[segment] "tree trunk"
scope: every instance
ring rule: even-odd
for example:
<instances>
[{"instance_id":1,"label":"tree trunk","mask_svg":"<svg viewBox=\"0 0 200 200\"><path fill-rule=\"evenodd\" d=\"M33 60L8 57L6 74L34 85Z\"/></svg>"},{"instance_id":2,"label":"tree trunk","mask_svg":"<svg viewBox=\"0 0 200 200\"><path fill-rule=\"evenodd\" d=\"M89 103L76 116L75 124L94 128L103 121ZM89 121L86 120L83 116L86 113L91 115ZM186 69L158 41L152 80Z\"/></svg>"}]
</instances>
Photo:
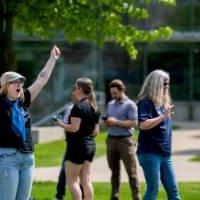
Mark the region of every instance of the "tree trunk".
<instances>
[{"instance_id":1,"label":"tree trunk","mask_svg":"<svg viewBox=\"0 0 200 200\"><path fill-rule=\"evenodd\" d=\"M10 9L8 12L8 4L6 0L1 0L0 3L0 74L2 74L4 72L12 70L12 71L16 70L16 58L13 46L14 46L13 37L13 24L14 14Z\"/></svg>"}]
</instances>

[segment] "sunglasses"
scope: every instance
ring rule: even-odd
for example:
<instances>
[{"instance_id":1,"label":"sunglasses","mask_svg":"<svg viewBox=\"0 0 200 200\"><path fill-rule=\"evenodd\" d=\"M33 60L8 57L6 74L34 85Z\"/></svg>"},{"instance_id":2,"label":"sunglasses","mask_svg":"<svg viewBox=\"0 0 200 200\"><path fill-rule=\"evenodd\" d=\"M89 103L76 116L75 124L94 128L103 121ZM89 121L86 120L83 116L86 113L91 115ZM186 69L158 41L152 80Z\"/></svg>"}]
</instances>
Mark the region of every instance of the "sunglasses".
<instances>
[{"instance_id":1,"label":"sunglasses","mask_svg":"<svg viewBox=\"0 0 200 200\"><path fill-rule=\"evenodd\" d=\"M79 89L79 87L75 85L73 88L74 91L78 89Z\"/></svg>"},{"instance_id":2,"label":"sunglasses","mask_svg":"<svg viewBox=\"0 0 200 200\"><path fill-rule=\"evenodd\" d=\"M163 86L167 86L171 84L169 82L165 82L164 81Z\"/></svg>"},{"instance_id":3,"label":"sunglasses","mask_svg":"<svg viewBox=\"0 0 200 200\"><path fill-rule=\"evenodd\" d=\"M22 86L23 88L24 84L24 81L20 80L17 80L9 82L9 84L13 84Z\"/></svg>"}]
</instances>

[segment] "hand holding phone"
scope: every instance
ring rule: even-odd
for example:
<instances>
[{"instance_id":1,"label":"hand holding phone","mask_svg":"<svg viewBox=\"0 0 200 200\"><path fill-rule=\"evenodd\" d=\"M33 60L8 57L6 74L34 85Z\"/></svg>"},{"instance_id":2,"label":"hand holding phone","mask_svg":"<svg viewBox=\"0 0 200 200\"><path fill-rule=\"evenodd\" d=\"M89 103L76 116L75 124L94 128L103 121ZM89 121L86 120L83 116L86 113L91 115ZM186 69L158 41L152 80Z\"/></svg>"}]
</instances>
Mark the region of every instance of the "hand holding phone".
<instances>
[{"instance_id":1,"label":"hand holding phone","mask_svg":"<svg viewBox=\"0 0 200 200\"><path fill-rule=\"evenodd\" d=\"M62 119L63 118L59 115L54 115L53 117L52 115L52 119L55 123L56 122Z\"/></svg>"},{"instance_id":2,"label":"hand holding phone","mask_svg":"<svg viewBox=\"0 0 200 200\"><path fill-rule=\"evenodd\" d=\"M102 116L102 118L105 122L108 118L107 116Z\"/></svg>"}]
</instances>

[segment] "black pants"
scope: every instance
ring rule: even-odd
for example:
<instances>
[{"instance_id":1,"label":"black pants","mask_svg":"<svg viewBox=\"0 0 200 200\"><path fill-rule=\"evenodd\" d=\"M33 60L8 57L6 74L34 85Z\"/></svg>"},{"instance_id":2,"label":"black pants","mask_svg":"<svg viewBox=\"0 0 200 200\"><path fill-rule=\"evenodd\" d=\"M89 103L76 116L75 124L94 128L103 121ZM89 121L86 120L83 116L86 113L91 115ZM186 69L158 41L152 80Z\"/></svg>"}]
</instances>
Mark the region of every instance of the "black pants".
<instances>
[{"instance_id":1,"label":"black pants","mask_svg":"<svg viewBox=\"0 0 200 200\"><path fill-rule=\"evenodd\" d=\"M58 181L56 189L57 190L56 194L56 198L60 199L64 199L65 195L66 187L66 178L65 169L65 165L66 151L65 154L64 154L62 163L58 179Z\"/></svg>"}]
</instances>

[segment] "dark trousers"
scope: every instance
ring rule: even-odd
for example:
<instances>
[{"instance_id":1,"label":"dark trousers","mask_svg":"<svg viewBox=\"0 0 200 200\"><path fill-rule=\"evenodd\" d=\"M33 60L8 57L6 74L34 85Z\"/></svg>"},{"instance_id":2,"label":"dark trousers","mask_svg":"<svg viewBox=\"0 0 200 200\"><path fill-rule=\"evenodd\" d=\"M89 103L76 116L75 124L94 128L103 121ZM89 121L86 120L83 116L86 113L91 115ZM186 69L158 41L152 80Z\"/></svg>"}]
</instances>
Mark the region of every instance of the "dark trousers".
<instances>
[{"instance_id":1,"label":"dark trousers","mask_svg":"<svg viewBox=\"0 0 200 200\"><path fill-rule=\"evenodd\" d=\"M136 160L135 145L132 137L112 137L108 136L106 140L107 146L107 158L109 167L111 171L111 185L112 189L111 194L111 200L119 200L120 179L120 160L122 160L129 178L129 183L132 193L132 199L135 200L141 200L139 189L139 184L137 170Z\"/></svg>"},{"instance_id":2,"label":"dark trousers","mask_svg":"<svg viewBox=\"0 0 200 200\"><path fill-rule=\"evenodd\" d=\"M56 189L57 190L56 194L56 198L59 199L64 199L65 195L66 187L66 181L65 166L65 160L66 154L65 152L63 159L59 175L58 180L57 186Z\"/></svg>"}]
</instances>

